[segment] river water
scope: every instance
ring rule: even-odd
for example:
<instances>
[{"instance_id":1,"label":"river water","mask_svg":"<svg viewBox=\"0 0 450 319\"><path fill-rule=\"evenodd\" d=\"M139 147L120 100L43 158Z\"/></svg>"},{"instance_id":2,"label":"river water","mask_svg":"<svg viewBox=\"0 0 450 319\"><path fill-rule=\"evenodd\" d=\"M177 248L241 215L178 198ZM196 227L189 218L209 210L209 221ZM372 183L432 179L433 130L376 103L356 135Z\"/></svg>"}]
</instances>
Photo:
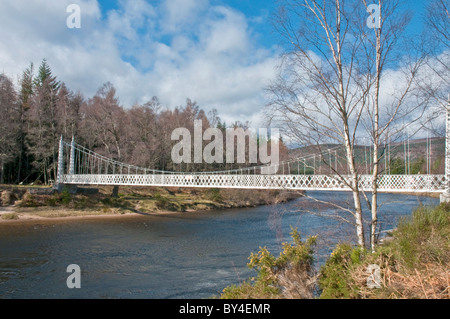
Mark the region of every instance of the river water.
<instances>
[{"instance_id":1,"label":"river water","mask_svg":"<svg viewBox=\"0 0 450 319\"><path fill-rule=\"evenodd\" d=\"M276 255L280 251L282 242L290 240L290 226L298 227L303 238L310 235L319 235L316 259L318 268L338 241L347 241L354 237L351 226L332 219L306 213L308 211L331 213L334 209L317 204L306 198L300 198L289 203L248 209L238 209L200 213L178 213L161 216L139 216L104 219L29 222L0 224L0 298L80 298L93 299L102 298L163 299L208 298L221 292L225 286L241 282L255 273L246 266L250 252L257 252L260 246L265 246ZM400 195L381 194L380 221L384 230L394 228L400 216L410 215L414 208L422 204L437 205L439 200L430 198ZM81 268L81 289L68 289L66 282L68 277L67 266L75 263ZM346 205L351 199L348 193L309 192L318 198Z\"/></svg>"}]
</instances>

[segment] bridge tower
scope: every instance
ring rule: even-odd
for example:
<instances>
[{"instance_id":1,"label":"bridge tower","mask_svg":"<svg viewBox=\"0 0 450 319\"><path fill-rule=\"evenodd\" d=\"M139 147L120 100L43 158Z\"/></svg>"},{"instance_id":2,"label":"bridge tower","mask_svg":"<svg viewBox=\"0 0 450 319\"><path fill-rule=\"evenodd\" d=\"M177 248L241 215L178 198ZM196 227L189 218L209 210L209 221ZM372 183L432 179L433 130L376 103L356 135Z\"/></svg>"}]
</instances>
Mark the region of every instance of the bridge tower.
<instances>
[{"instance_id":1,"label":"bridge tower","mask_svg":"<svg viewBox=\"0 0 450 319\"><path fill-rule=\"evenodd\" d=\"M59 192L63 191L64 183L64 147L63 136L62 135L59 144L58 162L56 183L53 188ZM69 175L75 175L75 146L74 137L72 137L70 152L69 167ZM76 189L76 186L70 186L69 188L71 192L73 188Z\"/></svg>"},{"instance_id":2,"label":"bridge tower","mask_svg":"<svg viewBox=\"0 0 450 319\"><path fill-rule=\"evenodd\" d=\"M75 144L74 137L72 137L70 152L70 158L69 171L69 175L74 175L75 173Z\"/></svg>"},{"instance_id":3,"label":"bridge tower","mask_svg":"<svg viewBox=\"0 0 450 319\"><path fill-rule=\"evenodd\" d=\"M57 173L56 182L54 186L54 190L55 189L59 192L63 191L62 190L63 185L64 165L64 145L63 138L62 134L60 140L59 145L58 162Z\"/></svg>"},{"instance_id":4,"label":"bridge tower","mask_svg":"<svg viewBox=\"0 0 450 319\"><path fill-rule=\"evenodd\" d=\"M446 185L445 192L441 194L441 203L446 202L450 202L450 96L449 96L446 113L446 125L445 154L445 171Z\"/></svg>"}]
</instances>

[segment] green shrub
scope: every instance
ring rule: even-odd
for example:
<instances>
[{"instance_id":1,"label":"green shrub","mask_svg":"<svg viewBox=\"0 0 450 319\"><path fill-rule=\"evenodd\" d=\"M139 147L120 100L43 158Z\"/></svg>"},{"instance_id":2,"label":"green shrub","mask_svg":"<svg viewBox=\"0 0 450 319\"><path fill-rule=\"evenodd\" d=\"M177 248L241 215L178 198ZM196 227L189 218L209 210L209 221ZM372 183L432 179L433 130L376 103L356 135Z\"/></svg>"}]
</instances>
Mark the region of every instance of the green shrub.
<instances>
[{"instance_id":1,"label":"green shrub","mask_svg":"<svg viewBox=\"0 0 450 319\"><path fill-rule=\"evenodd\" d=\"M400 219L397 230L394 235L398 240L393 244L393 248L400 259L409 267L416 267L419 263L428 262L434 262L445 263L450 262L450 245L449 241L450 235L449 231L450 225L450 204L446 203L435 208L425 207L421 207L413 212L412 216L407 217Z\"/></svg>"},{"instance_id":2,"label":"green shrub","mask_svg":"<svg viewBox=\"0 0 450 319\"><path fill-rule=\"evenodd\" d=\"M429 287L434 288L433 293L441 293L439 286L439 270L447 269L450 262L450 204L442 204L436 208L428 207L421 207L414 211L411 216L400 219L397 230L393 233L394 239L386 244L378 247L374 253L370 253L357 247L353 247L349 244L341 244L337 246L320 271L319 286L321 290L321 298L331 299L340 298L358 298L362 297L379 298L422 296L424 287L411 284L420 280L429 280ZM372 264L380 265L382 277L387 274L390 279L385 281L381 289L375 289L371 290L366 287L365 276L365 269ZM437 273L432 273L428 269L434 269Z\"/></svg>"},{"instance_id":3,"label":"green shrub","mask_svg":"<svg viewBox=\"0 0 450 319\"><path fill-rule=\"evenodd\" d=\"M377 247L374 253L347 243L342 243L337 246L321 268L317 283L320 291L320 298L327 299L383 298L448 298L448 266L450 262L450 204L442 204L435 208L421 207L414 211L411 216L403 218L399 221L397 230L393 232L394 240ZM230 286L224 289L221 298L241 299L262 298L286 298L292 296L311 296L307 293L294 294L286 292L305 288L305 282L310 282L313 277L312 266L314 262L312 247L316 240L313 236L305 242L301 241L299 232L293 228L291 235L294 243L284 243L282 252L277 258L265 247L250 255L248 266L256 271L257 275L241 284ZM368 267L373 264L380 266L381 287L376 289L367 286ZM308 284L305 289L310 292L313 286Z\"/></svg>"},{"instance_id":4,"label":"green shrub","mask_svg":"<svg viewBox=\"0 0 450 319\"><path fill-rule=\"evenodd\" d=\"M279 297L280 293L280 289L272 285L268 285L258 281L251 283L255 280L250 280L238 285L232 285L224 289L220 297L222 299L275 299Z\"/></svg>"},{"instance_id":5,"label":"green shrub","mask_svg":"<svg viewBox=\"0 0 450 319\"><path fill-rule=\"evenodd\" d=\"M35 199L33 195L28 192L27 192L23 195L22 200L18 206L21 207L38 207L40 206L39 202Z\"/></svg>"},{"instance_id":6,"label":"green shrub","mask_svg":"<svg viewBox=\"0 0 450 319\"><path fill-rule=\"evenodd\" d=\"M294 242L290 243L283 243L283 248L278 258L270 253L266 247L262 248L256 253L251 253L249 260L248 267L257 271L257 276L249 280L238 286L235 285L225 288L220 298L227 299L272 298L279 298L282 294L284 290L289 290L289 285L303 285L302 289L305 295L312 295L313 286L308 281L313 275L313 265L314 261L313 254L313 247L316 242L317 237L310 237L303 243L297 229L292 228L291 236ZM285 280L287 277L291 278L302 278L302 282ZM291 276L294 272L295 276ZM301 276L297 275L301 272Z\"/></svg>"},{"instance_id":7,"label":"green shrub","mask_svg":"<svg viewBox=\"0 0 450 319\"><path fill-rule=\"evenodd\" d=\"M318 283L321 290L321 294L320 298L326 299L353 298L357 298L358 294L358 290L355 284L351 279L350 273L356 266L361 264L367 252L359 247L353 247L349 244L338 244L326 262L321 268L319 281Z\"/></svg>"},{"instance_id":8,"label":"green shrub","mask_svg":"<svg viewBox=\"0 0 450 319\"><path fill-rule=\"evenodd\" d=\"M131 208L132 204L128 202L122 198L106 197L100 201L105 207L110 208ZM83 201L81 201L81 204L83 204Z\"/></svg>"},{"instance_id":9,"label":"green shrub","mask_svg":"<svg viewBox=\"0 0 450 319\"><path fill-rule=\"evenodd\" d=\"M222 197L220 190L221 189L215 188L213 188L209 190L209 199L216 202L221 202L223 198Z\"/></svg>"},{"instance_id":10,"label":"green shrub","mask_svg":"<svg viewBox=\"0 0 450 319\"><path fill-rule=\"evenodd\" d=\"M178 202L170 200L170 199L166 197L159 194L155 194L154 197L156 206L159 210L163 210L177 212L182 212L186 211L186 205L180 204Z\"/></svg>"},{"instance_id":11,"label":"green shrub","mask_svg":"<svg viewBox=\"0 0 450 319\"><path fill-rule=\"evenodd\" d=\"M89 201L88 197L80 196L82 197L77 198L77 199L74 203L74 208L77 209L83 209L90 208L94 207L95 203L91 201Z\"/></svg>"},{"instance_id":12,"label":"green shrub","mask_svg":"<svg viewBox=\"0 0 450 319\"><path fill-rule=\"evenodd\" d=\"M52 206L57 206L58 202L59 204L59 200L58 196L54 195L53 197L50 197L45 200L46 205L50 206L54 207Z\"/></svg>"},{"instance_id":13,"label":"green shrub","mask_svg":"<svg viewBox=\"0 0 450 319\"><path fill-rule=\"evenodd\" d=\"M69 205L72 200L72 196L67 188L64 188L60 195L60 201L62 205Z\"/></svg>"}]
</instances>

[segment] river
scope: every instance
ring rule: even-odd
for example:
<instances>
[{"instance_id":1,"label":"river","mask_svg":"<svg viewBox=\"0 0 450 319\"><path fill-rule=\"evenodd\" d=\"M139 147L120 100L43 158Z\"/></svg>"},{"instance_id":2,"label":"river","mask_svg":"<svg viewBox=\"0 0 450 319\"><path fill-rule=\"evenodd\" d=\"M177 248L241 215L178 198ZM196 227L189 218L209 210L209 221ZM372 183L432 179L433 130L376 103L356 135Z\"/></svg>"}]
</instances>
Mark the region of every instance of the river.
<instances>
[{"instance_id":1,"label":"river","mask_svg":"<svg viewBox=\"0 0 450 319\"><path fill-rule=\"evenodd\" d=\"M250 252L256 252L260 246L265 246L274 253L280 252L282 242L290 240L290 226L298 227L303 238L310 235L319 235L317 258L318 268L337 242L352 239L353 229L345 223L299 211L299 208L326 213L331 211L330 207L317 206L307 198L300 198L289 203L246 209L238 209L197 213L177 213L160 216L138 216L104 219L44 221L0 224L0 298L43 299L55 298L74 299L81 298L90 299L107 298L160 299L208 298L221 292L225 286L241 282L255 273L246 266ZM439 199L401 195L381 194L380 221L384 230L395 228L399 217L409 215L419 204L438 205ZM65 283L69 275L66 271L70 264L77 264L81 270L81 289L69 289ZM309 192L323 200L330 199L343 205L351 199L348 193Z\"/></svg>"}]
</instances>

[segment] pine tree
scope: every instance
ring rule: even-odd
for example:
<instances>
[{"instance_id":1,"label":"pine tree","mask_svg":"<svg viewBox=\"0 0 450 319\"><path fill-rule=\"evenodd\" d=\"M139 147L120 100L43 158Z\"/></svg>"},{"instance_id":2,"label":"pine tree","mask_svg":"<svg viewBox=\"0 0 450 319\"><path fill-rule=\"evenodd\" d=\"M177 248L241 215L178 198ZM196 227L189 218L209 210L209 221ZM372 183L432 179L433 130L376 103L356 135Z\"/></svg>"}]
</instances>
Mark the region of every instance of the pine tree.
<instances>
[{"instance_id":1,"label":"pine tree","mask_svg":"<svg viewBox=\"0 0 450 319\"><path fill-rule=\"evenodd\" d=\"M23 72L20 82L19 102L20 106L19 110L20 114L19 116L20 120L19 124L18 143L19 152L17 162L17 183L21 183L26 180L26 179L29 174L29 164L31 161L28 155L26 144L25 142L28 129L26 115L29 110L31 106L31 102L33 94L34 72L34 64L30 62L30 66Z\"/></svg>"},{"instance_id":2,"label":"pine tree","mask_svg":"<svg viewBox=\"0 0 450 319\"><path fill-rule=\"evenodd\" d=\"M38 180L42 175L46 184L53 178L54 179L56 175L56 156L57 151L56 147L58 139L57 122L57 99L60 86L60 82L57 81L45 59L44 59L39 68L37 76L33 82L34 86L32 103L28 112L28 124L27 145L33 158L32 164L38 174Z\"/></svg>"},{"instance_id":3,"label":"pine tree","mask_svg":"<svg viewBox=\"0 0 450 319\"><path fill-rule=\"evenodd\" d=\"M5 169L5 165L13 161L17 153L17 141L19 118L19 114L17 106L17 95L10 79L5 74L0 74L0 183L4 183L5 179L4 173Z\"/></svg>"},{"instance_id":4,"label":"pine tree","mask_svg":"<svg viewBox=\"0 0 450 319\"><path fill-rule=\"evenodd\" d=\"M60 82L56 80L56 76L53 76L51 69L46 60L44 58L39 68L37 77L34 80L34 86L38 89L42 88L47 85L52 92L57 92L62 84Z\"/></svg>"}]
</instances>

